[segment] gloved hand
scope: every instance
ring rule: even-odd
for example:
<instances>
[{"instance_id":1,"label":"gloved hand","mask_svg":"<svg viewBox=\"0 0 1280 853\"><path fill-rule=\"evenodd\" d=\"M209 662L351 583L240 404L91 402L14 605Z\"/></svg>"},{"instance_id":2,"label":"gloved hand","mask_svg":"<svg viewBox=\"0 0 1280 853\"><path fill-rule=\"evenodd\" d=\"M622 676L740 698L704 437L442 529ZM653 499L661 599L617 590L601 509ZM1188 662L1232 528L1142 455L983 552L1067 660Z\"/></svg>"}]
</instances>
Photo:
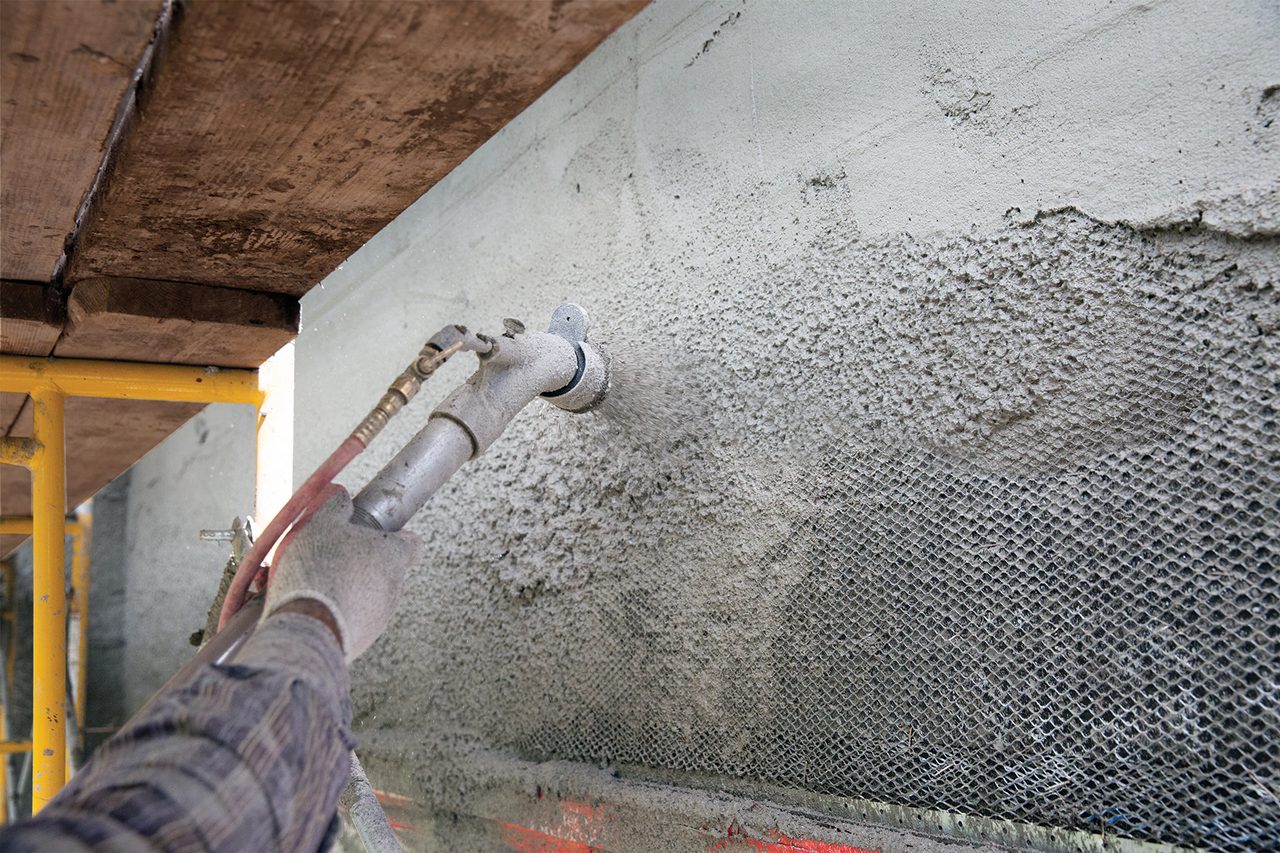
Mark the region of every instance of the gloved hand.
<instances>
[{"instance_id":1,"label":"gloved hand","mask_svg":"<svg viewBox=\"0 0 1280 853\"><path fill-rule=\"evenodd\" d=\"M348 664L365 651L384 631L397 604L407 569L419 560L422 548L416 536L407 532L388 534L351 523L352 501L346 490L339 488L312 516L300 519L282 543L273 566L264 609L264 619L284 605L304 598L321 602L332 613Z\"/></svg>"}]
</instances>

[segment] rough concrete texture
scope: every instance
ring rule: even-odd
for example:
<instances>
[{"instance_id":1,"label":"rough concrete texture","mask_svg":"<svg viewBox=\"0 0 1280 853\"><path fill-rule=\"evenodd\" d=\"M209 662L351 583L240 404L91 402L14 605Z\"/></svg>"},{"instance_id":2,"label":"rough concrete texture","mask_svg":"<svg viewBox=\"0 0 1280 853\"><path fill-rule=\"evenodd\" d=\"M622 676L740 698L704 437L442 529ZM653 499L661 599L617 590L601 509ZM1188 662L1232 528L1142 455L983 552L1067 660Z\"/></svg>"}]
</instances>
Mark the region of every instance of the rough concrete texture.
<instances>
[{"instance_id":1,"label":"rough concrete texture","mask_svg":"<svg viewBox=\"0 0 1280 853\"><path fill-rule=\"evenodd\" d=\"M126 720L124 662L124 650L128 638L125 614L127 568L126 560L128 499L130 474L126 472L94 496L92 507L94 525L102 534L92 537L88 666L87 681L86 729L85 739L86 751L90 752Z\"/></svg>"},{"instance_id":2,"label":"rough concrete texture","mask_svg":"<svg viewBox=\"0 0 1280 853\"><path fill-rule=\"evenodd\" d=\"M191 634L204 626L207 611L215 594L229 548L226 543L200 541L200 529L229 529L234 516L252 513L254 472L254 413L250 407L212 404L134 466L130 476L125 534L124 673L124 717L136 711L195 651L188 641ZM112 533L104 528L101 537Z\"/></svg>"},{"instance_id":3,"label":"rough concrete texture","mask_svg":"<svg viewBox=\"0 0 1280 853\"><path fill-rule=\"evenodd\" d=\"M822 667L779 668L779 649L803 648L794 603L814 585L813 566L790 556L824 499L824 460L861 454L879 464L924 454L985 478L1069 481L1106 454L1147 453L1231 394L1266 407L1276 394L1277 238L1280 234L1279 17L1270 2L1086 2L1073 5L723 2L653 4L306 297L297 355L297 481L338 443L432 331L454 321L493 331L507 315L539 325L560 300L584 303L617 356L618 386L607 412L578 418L535 404L412 523L428 547L389 632L352 670L361 755L376 786L463 818L439 820L416 844L466 848L479 820L501 820L492 791L533 791L542 759L568 758L614 766L627 778L664 770L697 785L834 790L824 767L858 765L858 756L822 753L823 742L848 725L829 704L817 724L796 722ZM410 437L436 402L471 369L456 359L342 478L357 488ZM591 802L624 796L604 775L583 772L555 792ZM987 837L972 829L901 813L860 818L902 822L952 836ZM1255 405L1248 439L1274 452L1274 424ZM797 832L847 841L811 812ZM793 742L809 766L763 766ZM701 809L684 800L652 809L655 822ZM1239 524L1261 542L1277 533L1253 514ZM635 834L612 837L612 849L652 849ZM958 798L951 810L990 813L990 803ZM1275 483L1274 455L1261 454L1261 484ZM867 829L863 846L896 846ZM703 835L672 844L705 850Z\"/></svg>"}]
</instances>

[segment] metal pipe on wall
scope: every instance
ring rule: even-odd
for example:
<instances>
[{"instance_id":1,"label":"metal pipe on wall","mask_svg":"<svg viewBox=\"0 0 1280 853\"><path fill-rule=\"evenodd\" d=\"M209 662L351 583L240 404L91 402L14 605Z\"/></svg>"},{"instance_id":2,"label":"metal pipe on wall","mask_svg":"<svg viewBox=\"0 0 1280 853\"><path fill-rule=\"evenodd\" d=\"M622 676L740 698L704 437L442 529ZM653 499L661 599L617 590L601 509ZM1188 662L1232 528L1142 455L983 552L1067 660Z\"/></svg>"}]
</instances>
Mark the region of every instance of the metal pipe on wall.
<instances>
[{"instance_id":1,"label":"metal pipe on wall","mask_svg":"<svg viewBox=\"0 0 1280 853\"><path fill-rule=\"evenodd\" d=\"M72 679L72 703L76 733L75 751L83 751L87 701L87 670L90 573L90 562L92 526L92 512L84 508L76 514L72 539L71 599L69 612L72 618L69 623L69 666Z\"/></svg>"}]
</instances>

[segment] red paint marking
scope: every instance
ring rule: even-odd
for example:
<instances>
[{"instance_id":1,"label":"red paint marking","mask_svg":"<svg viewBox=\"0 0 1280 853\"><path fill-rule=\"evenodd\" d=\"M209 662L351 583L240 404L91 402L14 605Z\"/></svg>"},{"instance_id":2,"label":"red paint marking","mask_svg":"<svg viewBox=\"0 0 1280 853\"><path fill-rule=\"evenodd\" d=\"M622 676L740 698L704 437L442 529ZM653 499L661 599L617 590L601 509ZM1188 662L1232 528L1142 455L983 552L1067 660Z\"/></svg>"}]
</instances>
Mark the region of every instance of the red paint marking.
<instances>
[{"instance_id":1,"label":"red paint marking","mask_svg":"<svg viewBox=\"0 0 1280 853\"><path fill-rule=\"evenodd\" d=\"M600 820L609 819L604 806L593 806L589 803L567 800L561 800L559 804L563 812L570 814L579 815L588 819L589 822Z\"/></svg>"},{"instance_id":2,"label":"red paint marking","mask_svg":"<svg viewBox=\"0 0 1280 853\"><path fill-rule=\"evenodd\" d=\"M379 803L384 805L401 806L407 805L413 802L409 797L391 792L388 792L375 789L374 792L375 797Z\"/></svg>"},{"instance_id":3,"label":"red paint marking","mask_svg":"<svg viewBox=\"0 0 1280 853\"><path fill-rule=\"evenodd\" d=\"M503 823L503 842L512 849L524 853L598 853L599 848L595 848L583 842L566 839L515 824Z\"/></svg>"},{"instance_id":4,"label":"red paint marking","mask_svg":"<svg viewBox=\"0 0 1280 853\"><path fill-rule=\"evenodd\" d=\"M400 831L415 831L415 825L405 823L389 818L388 819L388 824L393 830Z\"/></svg>"},{"instance_id":5,"label":"red paint marking","mask_svg":"<svg viewBox=\"0 0 1280 853\"><path fill-rule=\"evenodd\" d=\"M792 839L785 836L779 835L776 842L766 842L762 849L763 853L820 853L882 853L878 848L873 850L840 843L825 842L811 839Z\"/></svg>"},{"instance_id":6,"label":"red paint marking","mask_svg":"<svg viewBox=\"0 0 1280 853\"><path fill-rule=\"evenodd\" d=\"M613 816L604 805L594 806L588 803L568 800L558 800L559 814L535 828L511 823L500 823L504 830L503 839L507 846L522 853L595 853L602 849L594 845L599 842L602 825L612 820Z\"/></svg>"},{"instance_id":7,"label":"red paint marking","mask_svg":"<svg viewBox=\"0 0 1280 853\"><path fill-rule=\"evenodd\" d=\"M882 853L879 849L872 850L842 843L827 842L804 838L794 839L778 833L773 840L745 837L735 825L731 825L726 832L726 837L708 845L708 851L749 850L759 853Z\"/></svg>"}]
</instances>

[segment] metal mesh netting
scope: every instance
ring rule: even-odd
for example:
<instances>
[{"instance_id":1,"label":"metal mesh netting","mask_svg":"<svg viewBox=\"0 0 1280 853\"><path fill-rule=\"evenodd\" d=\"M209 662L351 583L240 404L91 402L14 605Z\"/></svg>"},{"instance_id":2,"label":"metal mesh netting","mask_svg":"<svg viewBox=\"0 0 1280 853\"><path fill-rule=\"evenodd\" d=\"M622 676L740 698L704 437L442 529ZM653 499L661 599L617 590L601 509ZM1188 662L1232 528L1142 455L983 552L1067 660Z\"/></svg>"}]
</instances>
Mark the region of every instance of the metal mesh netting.
<instances>
[{"instance_id":1,"label":"metal mesh netting","mask_svg":"<svg viewBox=\"0 0 1280 853\"><path fill-rule=\"evenodd\" d=\"M794 596L779 653L793 660L781 687L791 698L778 780L832 793L854 793L902 803L1212 847L1273 846L1280 839L1274 785L1278 598L1269 545L1252 538L1276 507L1259 500L1257 476L1238 458L1205 448L1170 467L1160 453L1114 454L1088 470L1028 481L979 477L937 456L916 452L888 460L832 458L823 473L842 490L842 506L820 520L805 547L816 570Z\"/></svg>"},{"instance_id":2,"label":"metal mesh netting","mask_svg":"<svg viewBox=\"0 0 1280 853\"><path fill-rule=\"evenodd\" d=\"M968 454L928 443L885 448L854 441L830 448L806 471L805 504L790 539L769 558L797 566L799 582L755 616L774 621L766 647L745 654L767 659L775 695L750 714L725 713L726 727L672 739L656 721L582 718L521 733L513 746L532 758L571 758L713 773L833 795L1212 849L1274 849L1280 845L1280 592L1274 560L1280 525L1280 454L1274 406L1280 383L1274 335L1248 311L1223 308L1233 297L1228 282L1215 297L1193 292L1151 307L1158 320L1128 343L1146 366L1137 379L1097 381L1073 422L1011 427L1014 444L992 443ZM653 679L637 656L617 672L595 673L600 682Z\"/></svg>"}]
</instances>

